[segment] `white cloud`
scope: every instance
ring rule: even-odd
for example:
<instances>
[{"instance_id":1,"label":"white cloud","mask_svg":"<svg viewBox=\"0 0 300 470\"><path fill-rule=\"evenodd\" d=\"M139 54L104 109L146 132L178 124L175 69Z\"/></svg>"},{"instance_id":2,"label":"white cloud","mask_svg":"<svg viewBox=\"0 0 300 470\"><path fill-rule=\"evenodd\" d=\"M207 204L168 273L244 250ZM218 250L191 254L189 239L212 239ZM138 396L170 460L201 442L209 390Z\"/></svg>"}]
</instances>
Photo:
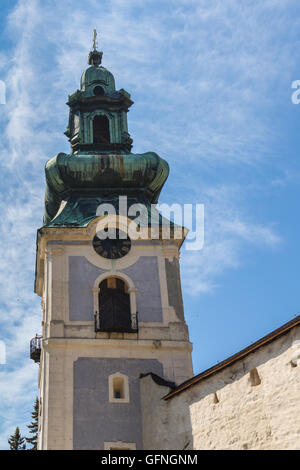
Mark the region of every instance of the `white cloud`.
<instances>
[{"instance_id":1,"label":"white cloud","mask_svg":"<svg viewBox=\"0 0 300 470\"><path fill-rule=\"evenodd\" d=\"M240 266L245 250L268 249L277 249L283 241L272 225L263 225L252 221L243 213L242 204L236 205L236 198L242 193L242 189L237 185L223 186L217 187L202 188L201 193L205 207L205 216L204 229L205 239L203 249L199 251L185 251L182 260L182 276L184 288L188 294L197 295L202 292L212 292L218 285L217 280L227 269L236 269ZM194 197L197 201L197 190L194 190ZM187 239L186 246L189 243Z\"/></svg>"},{"instance_id":2,"label":"white cloud","mask_svg":"<svg viewBox=\"0 0 300 470\"><path fill-rule=\"evenodd\" d=\"M279 236L269 227L262 226L253 224L248 224L242 221L238 220L233 220L231 221L224 221L221 226L225 233L230 234L236 235L242 239L252 243L256 243L265 244L271 246L275 246L279 244L281 240Z\"/></svg>"},{"instance_id":3,"label":"white cloud","mask_svg":"<svg viewBox=\"0 0 300 470\"><path fill-rule=\"evenodd\" d=\"M5 65L8 97L5 114L8 120L0 144L0 157L3 179L2 199L0 205L2 219L0 257L1 310L1 331L7 342L9 355L15 368L1 370L1 392L0 412L3 422L1 446L17 424L24 425L26 419L22 410L34 397L36 370L34 364L18 359L28 354L28 340L39 330L41 313L38 299L33 293L35 230L41 225L44 184L43 166L46 160L60 151L68 151L68 145L63 134L68 112L65 102L68 94L78 88L80 75L86 64L93 28L97 27L100 34L99 43L104 52L103 64L114 73L118 88L128 89L136 103L129 114L130 130L135 140L134 152L154 150L166 157L171 166L170 191L183 198L189 195L189 202L204 202L206 207L206 240L204 250L198 253L182 253L184 286L193 286L194 293L208 292L216 287L225 270L239 268L245 245L276 247L281 239L268 220L264 223L257 222L254 215L246 215L240 201L241 194L245 198L247 188L228 183L220 186L220 175L229 163L238 170L241 166L258 166L272 154L271 149L280 137L275 133L265 110L271 111L274 89L277 97L284 93L284 87L295 62L293 42L282 40L289 25L285 1L252 2L232 0L181 0L161 2L136 0L84 1L20 0L9 20L9 29L15 48L9 55L1 51L0 62Z\"/></svg>"}]
</instances>

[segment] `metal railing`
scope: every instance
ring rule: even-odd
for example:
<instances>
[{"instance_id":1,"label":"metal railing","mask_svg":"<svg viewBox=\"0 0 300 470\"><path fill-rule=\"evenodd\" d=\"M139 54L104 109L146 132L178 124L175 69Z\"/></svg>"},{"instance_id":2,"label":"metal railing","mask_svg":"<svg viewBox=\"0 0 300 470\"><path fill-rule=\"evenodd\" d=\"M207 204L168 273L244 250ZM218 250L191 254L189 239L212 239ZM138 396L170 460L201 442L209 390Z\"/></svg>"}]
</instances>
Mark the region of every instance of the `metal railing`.
<instances>
[{"instance_id":1,"label":"metal railing","mask_svg":"<svg viewBox=\"0 0 300 470\"><path fill-rule=\"evenodd\" d=\"M97 312L94 313L94 318L95 332L120 332L133 333L137 333L138 331L138 312L134 313L136 314L131 315L131 327L128 328L124 327L117 327L119 326L115 325L116 326L108 329L102 327L101 324L101 316L102 315Z\"/></svg>"},{"instance_id":2,"label":"metal railing","mask_svg":"<svg viewBox=\"0 0 300 470\"><path fill-rule=\"evenodd\" d=\"M30 357L35 363L39 363L40 362L41 350L41 345L42 337L43 336L35 334L37 335L35 337L31 339L30 344Z\"/></svg>"}]
</instances>

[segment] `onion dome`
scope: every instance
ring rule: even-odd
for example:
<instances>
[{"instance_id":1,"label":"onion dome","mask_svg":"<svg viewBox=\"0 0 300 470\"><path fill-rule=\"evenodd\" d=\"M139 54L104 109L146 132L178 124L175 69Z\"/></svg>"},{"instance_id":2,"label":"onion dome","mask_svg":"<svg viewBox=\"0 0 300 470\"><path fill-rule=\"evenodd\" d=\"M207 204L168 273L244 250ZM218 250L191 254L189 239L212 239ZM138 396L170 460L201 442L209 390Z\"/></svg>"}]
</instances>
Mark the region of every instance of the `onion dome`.
<instances>
[{"instance_id":1,"label":"onion dome","mask_svg":"<svg viewBox=\"0 0 300 470\"><path fill-rule=\"evenodd\" d=\"M144 154L112 155L69 155L61 153L47 162L46 167L46 188L44 224L50 226L86 226L90 220L96 217L97 207L102 203L112 203L118 212L118 196L127 194L130 204L141 202L150 209L151 204L157 203L160 192L169 174L169 164L152 151Z\"/></svg>"}]
</instances>

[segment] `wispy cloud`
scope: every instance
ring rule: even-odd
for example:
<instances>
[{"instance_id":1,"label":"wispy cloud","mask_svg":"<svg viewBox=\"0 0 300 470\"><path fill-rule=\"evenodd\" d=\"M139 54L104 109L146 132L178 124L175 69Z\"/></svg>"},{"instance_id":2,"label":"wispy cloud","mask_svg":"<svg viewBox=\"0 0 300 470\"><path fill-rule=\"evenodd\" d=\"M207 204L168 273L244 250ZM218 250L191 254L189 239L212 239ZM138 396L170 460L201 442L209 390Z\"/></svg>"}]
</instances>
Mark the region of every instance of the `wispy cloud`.
<instances>
[{"instance_id":1,"label":"wispy cloud","mask_svg":"<svg viewBox=\"0 0 300 470\"><path fill-rule=\"evenodd\" d=\"M192 286L195 293L212 291L226 269L236 269L243 261L242 253L245 246L277 247L281 237L271 220L257 221L254 214L247 214L241 200L247 198L249 187L235 184L241 167L258 168L271 157L277 157L276 148L280 136L271 125L270 114L274 108L272 91L279 99L295 67L294 36L299 27L292 14L296 1L268 0L257 2L230 0L178 0L156 1L88 0L84 3L71 0L19 0L7 23L7 31L13 42L14 50L0 52L1 78L6 71L7 103L0 122L3 126L0 147L2 197L0 204L2 222L0 256L1 311L1 334L8 346L8 365L1 369L1 388L0 413L2 418L0 447L5 447L7 436L17 424L24 426L26 418L22 410L28 410L34 398L36 367L27 361L28 341L39 329L41 312L38 299L32 292L33 286L36 227L41 226L44 184L43 167L46 160L60 151L68 151L68 145L63 135L68 113L65 103L68 94L78 88L80 75L85 66L93 28L100 30L100 46L104 51L104 65L114 73L118 88L128 89L136 103L129 114L130 131L133 135L136 152L155 150L169 161L171 168L169 183L163 197L206 203L206 238L204 250L195 255L184 251L182 258L184 286ZM235 176L228 174L228 167L234 168Z\"/></svg>"},{"instance_id":2,"label":"wispy cloud","mask_svg":"<svg viewBox=\"0 0 300 470\"><path fill-rule=\"evenodd\" d=\"M205 240L203 249L199 251L189 251L188 246L182 258L182 273L183 285L189 294L194 296L200 293L213 291L218 285L218 280L224 271L231 269L237 269L243 261L243 253L254 248L267 249L277 249L282 242L278 229L270 224L263 224L253 221L253 217L246 214L242 202L238 205L236 201L243 191L238 184L225 186L204 188L200 191L194 188L194 197L196 201L201 194L205 209L205 219L204 228Z\"/></svg>"}]
</instances>

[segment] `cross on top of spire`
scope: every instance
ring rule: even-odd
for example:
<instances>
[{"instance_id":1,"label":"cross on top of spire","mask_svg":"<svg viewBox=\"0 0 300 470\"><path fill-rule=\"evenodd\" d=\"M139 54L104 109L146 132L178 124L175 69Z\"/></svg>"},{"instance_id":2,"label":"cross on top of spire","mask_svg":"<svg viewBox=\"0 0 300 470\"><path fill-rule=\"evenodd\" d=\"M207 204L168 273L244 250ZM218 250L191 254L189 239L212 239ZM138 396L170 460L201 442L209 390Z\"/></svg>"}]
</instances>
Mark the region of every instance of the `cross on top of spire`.
<instances>
[{"instance_id":1,"label":"cross on top of spire","mask_svg":"<svg viewBox=\"0 0 300 470\"><path fill-rule=\"evenodd\" d=\"M97 36L98 36L97 31L95 28L93 31L93 50L97 50L98 45Z\"/></svg>"},{"instance_id":2,"label":"cross on top of spire","mask_svg":"<svg viewBox=\"0 0 300 470\"><path fill-rule=\"evenodd\" d=\"M91 65L97 67L101 64L103 52L97 50L98 46L97 35L98 37L97 31L95 28L93 31L93 43L92 47L93 49L89 54L88 62L90 66Z\"/></svg>"}]
</instances>

